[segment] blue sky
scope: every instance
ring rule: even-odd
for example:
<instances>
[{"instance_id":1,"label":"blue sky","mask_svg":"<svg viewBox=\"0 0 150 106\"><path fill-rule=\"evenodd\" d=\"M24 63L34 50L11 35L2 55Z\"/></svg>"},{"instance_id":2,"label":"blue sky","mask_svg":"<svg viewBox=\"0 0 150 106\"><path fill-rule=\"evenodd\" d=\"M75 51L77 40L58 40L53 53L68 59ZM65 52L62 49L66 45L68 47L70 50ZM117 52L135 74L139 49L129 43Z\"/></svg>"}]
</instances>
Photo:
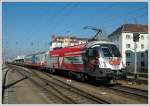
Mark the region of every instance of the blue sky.
<instances>
[{"instance_id":1,"label":"blue sky","mask_svg":"<svg viewBox=\"0 0 150 106\"><path fill-rule=\"evenodd\" d=\"M64 35L68 34L73 35L79 37L85 37L87 38L92 36L96 33L91 30L84 30L83 27L86 26L92 26L102 28L106 33L108 35L121 25L123 24L130 23L147 24L148 20L148 7L147 2L110 2L3 2L2 7L2 20L3 42L3 51L6 57L14 57L18 55L24 55L32 53L38 51L48 50L48 44L51 40L51 35L55 34L58 35Z\"/></svg>"}]
</instances>

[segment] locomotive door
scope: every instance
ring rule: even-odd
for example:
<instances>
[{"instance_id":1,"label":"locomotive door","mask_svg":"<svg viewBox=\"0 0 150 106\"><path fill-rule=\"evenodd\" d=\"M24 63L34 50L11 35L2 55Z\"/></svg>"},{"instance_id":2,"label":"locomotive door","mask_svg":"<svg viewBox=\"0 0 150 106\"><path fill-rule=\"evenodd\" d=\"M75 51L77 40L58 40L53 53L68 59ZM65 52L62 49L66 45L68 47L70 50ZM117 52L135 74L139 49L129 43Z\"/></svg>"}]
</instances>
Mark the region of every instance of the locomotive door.
<instances>
[{"instance_id":1,"label":"locomotive door","mask_svg":"<svg viewBox=\"0 0 150 106\"><path fill-rule=\"evenodd\" d=\"M96 68L99 68L99 62L98 58L100 57L99 52L99 47L95 47L93 48L89 48L86 52L83 57L85 70L88 72L94 72L92 71L96 70Z\"/></svg>"}]
</instances>

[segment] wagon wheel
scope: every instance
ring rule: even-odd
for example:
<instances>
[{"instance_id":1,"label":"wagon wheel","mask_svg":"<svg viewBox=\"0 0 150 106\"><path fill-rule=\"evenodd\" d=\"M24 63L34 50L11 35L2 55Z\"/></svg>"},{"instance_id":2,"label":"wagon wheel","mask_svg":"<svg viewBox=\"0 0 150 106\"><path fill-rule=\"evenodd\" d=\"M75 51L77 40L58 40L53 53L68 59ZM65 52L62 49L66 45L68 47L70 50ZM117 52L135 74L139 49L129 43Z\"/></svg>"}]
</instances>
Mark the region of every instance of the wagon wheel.
<instances>
[{"instance_id":1,"label":"wagon wheel","mask_svg":"<svg viewBox=\"0 0 150 106\"><path fill-rule=\"evenodd\" d=\"M51 69L48 71L52 74L56 73L55 72L55 69Z\"/></svg>"},{"instance_id":2,"label":"wagon wheel","mask_svg":"<svg viewBox=\"0 0 150 106\"><path fill-rule=\"evenodd\" d=\"M70 79L74 79L74 74L73 76L72 72L69 72L68 74Z\"/></svg>"},{"instance_id":3,"label":"wagon wheel","mask_svg":"<svg viewBox=\"0 0 150 106\"><path fill-rule=\"evenodd\" d=\"M83 82L88 81L88 76L82 73L80 75L80 80Z\"/></svg>"}]
</instances>

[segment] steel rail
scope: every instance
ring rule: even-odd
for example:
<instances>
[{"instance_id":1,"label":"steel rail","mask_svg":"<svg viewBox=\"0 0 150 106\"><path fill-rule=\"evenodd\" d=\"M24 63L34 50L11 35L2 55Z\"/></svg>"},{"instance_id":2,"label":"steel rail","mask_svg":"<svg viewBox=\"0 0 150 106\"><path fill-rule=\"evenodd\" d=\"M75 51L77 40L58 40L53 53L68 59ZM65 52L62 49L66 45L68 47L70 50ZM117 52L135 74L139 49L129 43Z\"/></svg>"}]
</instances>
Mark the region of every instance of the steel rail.
<instances>
[{"instance_id":1,"label":"steel rail","mask_svg":"<svg viewBox=\"0 0 150 106\"><path fill-rule=\"evenodd\" d=\"M10 70L10 69L11 68L7 67L8 68L5 73L4 76L3 78L2 76L2 105L4 102L4 98L5 88L6 80L8 73Z\"/></svg>"},{"instance_id":2,"label":"steel rail","mask_svg":"<svg viewBox=\"0 0 150 106\"><path fill-rule=\"evenodd\" d=\"M64 103L72 103L72 101L70 101L70 102L65 100L65 99L60 97L50 90L45 87L41 85L40 84L39 82L34 80L33 78L29 77L27 78L33 83L35 84L33 85L37 85L36 86L41 88L45 91L54 96L55 96L55 98L59 99L60 102L60 100ZM20 71L18 70L16 70L17 72L23 76L27 76L26 77L28 76L26 75ZM29 74L29 73L28 72L28 74Z\"/></svg>"},{"instance_id":3,"label":"steel rail","mask_svg":"<svg viewBox=\"0 0 150 106\"><path fill-rule=\"evenodd\" d=\"M111 103L98 97L95 96L89 93L85 92L85 91L71 85L70 85L52 76L52 75L49 74L50 75L50 78L52 78L57 81L64 84L65 85L70 87L66 89L71 90L71 91L97 102L102 104L111 104ZM57 83L56 82L50 82L57 85L63 87ZM44 73L47 74L47 73ZM73 89L70 88L73 88ZM75 89L73 90L73 89Z\"/></svg>"},{"instance_id":4,"label":"steel rail","mask_svg":"<svg viewBox=\"0 0 150 106\"><path fill-rule=\"evenodd\" d=\"M79 95L94 101L101 104L111 104L111 103L107 101L97 97L93 95L86 92L85 91L75 87L66 83L55 78L51 75L49 74L51 77L49 78L53 78L52 79L61 83L61 85L52 81L50 81L38 75L37 77L39 78L52 87L52 85L56 85L63 88L75 93ZM31 71L35 73L35 72L39 70L31 69L29 70L33 70ZM67 87L62 86L62 84L66 86L69 86ZM23 69L21 70L23 70L29 73L29 72ZM48 74L46 73L45 73L46 75ZM37 76L37 73L36 74Z\"/></svg>"},{"instance_id":5,"label":"steel rail","mask_svg":"<svg viewBox=\"0 0 150 106\"><path fill-rule=\"evenodd\" d=\"M114 87L110 87L110 89L111 89L122 92L126 93L130 95L134 95L139 96L144 98L148 98L148 92L144 90L134 88L123 86L116 86Z\"/></svg>"}]
</instances>

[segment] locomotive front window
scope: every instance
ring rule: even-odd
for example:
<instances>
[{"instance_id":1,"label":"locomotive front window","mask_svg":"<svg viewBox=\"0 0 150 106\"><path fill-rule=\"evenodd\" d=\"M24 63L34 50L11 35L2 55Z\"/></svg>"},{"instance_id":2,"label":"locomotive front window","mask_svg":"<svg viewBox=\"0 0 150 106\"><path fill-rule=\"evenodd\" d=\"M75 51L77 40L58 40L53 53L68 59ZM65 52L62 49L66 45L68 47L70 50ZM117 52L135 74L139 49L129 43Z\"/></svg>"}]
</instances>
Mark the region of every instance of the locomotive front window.
<instances>
[{"instance_id":1,"label":"locomotive front window","mask_svg":"<svg viewBox=\"0 0 150 106\"><path fill-rule=\"evenodd\" d=\"M110 45L110 49L111 53L115 56L113 57L121 57L121 55L119 49L114 45Z\"/></svg>"},{"instance_id":2,"label":"locomotive front window","mask_svg":"<svg viewBox=\"0 0 150 106\"><path fill-rule=\"evenodd\" d=\"M103 53L104 57L121 57L121 55L118 48L114 45L110 44L102 44L101 47L101 49Z\"/></svg>"},{"instance_id":3,"label":"locomotive front window","mask_svg":"<svg viewBox=\"0 0 150 106\"><path fill-rule=\"evenodd\" d=\"M112 57L112 53L111 55L109 48L103 47L102 46L102 50L104 57Z\"/></svg>"}]
</instances>

